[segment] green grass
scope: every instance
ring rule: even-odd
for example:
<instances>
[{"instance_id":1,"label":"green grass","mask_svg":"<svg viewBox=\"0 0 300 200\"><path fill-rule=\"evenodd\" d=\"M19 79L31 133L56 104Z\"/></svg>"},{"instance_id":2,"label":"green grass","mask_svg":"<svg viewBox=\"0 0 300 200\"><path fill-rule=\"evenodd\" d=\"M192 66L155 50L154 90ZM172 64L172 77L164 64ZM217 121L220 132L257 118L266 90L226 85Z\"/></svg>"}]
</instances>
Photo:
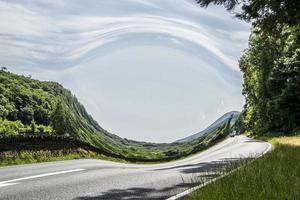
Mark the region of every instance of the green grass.
<instances>
[{"instance_id":1,"label":"green grass","mask_svg":"<svg viewBox=\"0 0 300 200\"><path fill-rule=\"evenodd\" d=\"M248 200L284 200L291 200L300 199L300 146L275 143L274 145L275 149L271 152L254 161L242 166L242 167L230 174L194 192L188 199L193 200L199 199L204 200L241 200L239 199Z\"/></svg>"},{"instance_id":2,"label":"green grass","mask_svg":"<svg viewBox=\"0 0 300 200\"><path fill-rule=\"evenodd\" d=\"M57 161L65 160L82 159L98 159L115 161L120 162L127 162L125 161L120 159L109 157L93 152L78 148L79 149L65 149L57 150L53 151L47 150L32 151L28 150L5 152L5 156L0 156L0 167L13 165L28 164L44 162Z\"/></svg>"},{"instance_id":3,"label":"green grass","mask_svg":"<svg viewBox=\"0 0 300 200\"><path fill-rule=\"evenodd\" d=\"M77 144L70 141L56 140L58 141L34 141L26 142L2 143L0 142L0 167L12 165L27 164L44 162L65 160L80 159L99 159L115 161L120 162L125 162L125 160L107 156L102 154L98 152L93 151L85 146L80 146Z\"/></svg>"}]
</instances>

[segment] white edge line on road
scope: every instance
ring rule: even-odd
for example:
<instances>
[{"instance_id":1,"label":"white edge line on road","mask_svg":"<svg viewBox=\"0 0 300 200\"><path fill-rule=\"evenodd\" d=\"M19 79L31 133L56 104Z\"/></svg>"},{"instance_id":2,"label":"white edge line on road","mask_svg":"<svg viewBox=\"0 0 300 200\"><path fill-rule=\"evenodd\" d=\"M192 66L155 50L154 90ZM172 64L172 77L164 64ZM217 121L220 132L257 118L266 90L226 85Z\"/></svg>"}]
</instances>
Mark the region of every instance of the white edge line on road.
<instances>
[{"instance_id":1,"label":"white edge line on road","mask_svg":"<svg viewBox=\"0 0 300 200\"><path fill-rule=\"evenodd\" d=\"M238 168L234 170L233 170L230 172L226 174L220 176L209 181L205 183L191 188L187 190L185 190L185 191L175 195L168 198L165 200L175 200L185 196L211 183L216 181L217 180L222 178L237 170ZM263 153L259 155L256 159L260 157L265 154L271 150L272 146L269 142L268 144L268 147Z\"/></svg>"},{"instance_id":2,"label":"white edge line on road","mask_svg":"<svg viewBox=\"0 0 300 200\"><path fill-rule=\"evenodd\" d=\"M20 183L17 183L17 182L25 180L38 178L43 177L56 175L68 173L77 172L85 170L86 169L75 169L71 170L61 171L48 173L36 175L20 178L4 181L0 182L0 188L2 187L14 185L15 185Z\"/></svg>"},{"instance_id":3,"label":"white edge line on road","mask_svg":"<svg viewBox=\"0 0 300 200\"><path fill-rule=\"evenodd\" d=\"M271 150L272 146L270 143L266 143L268 144L268 148L260 155L259 154L258 158L265 154L269 151Z\"/></svg>"}]
</instances>

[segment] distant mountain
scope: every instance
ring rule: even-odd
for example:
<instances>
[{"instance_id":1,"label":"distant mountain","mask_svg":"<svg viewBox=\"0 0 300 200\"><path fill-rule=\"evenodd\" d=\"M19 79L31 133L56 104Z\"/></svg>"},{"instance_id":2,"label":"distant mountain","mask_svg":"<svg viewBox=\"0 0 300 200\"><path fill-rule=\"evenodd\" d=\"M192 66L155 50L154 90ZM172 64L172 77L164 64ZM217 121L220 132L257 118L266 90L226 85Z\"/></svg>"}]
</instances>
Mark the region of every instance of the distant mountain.
<instances>
[{"instance_id":1,"label":"distant mountain","mask_svg":"<svg viewBox=\"0 0 300 200\"><path fill-rule=\"evenodd\" d=\"M232 111L225 114L216 120L215 122L205 129L197 133L182 139L176 140L175 143L179 143L188 142L198 139L201 137L205 136L209 133L213 132L214 131L228 122L228 121L232 116L231 123L230 121L231 126L233 125L238 118L240 114L240 112L236 111Z\"/></svg>"}]
</instances>

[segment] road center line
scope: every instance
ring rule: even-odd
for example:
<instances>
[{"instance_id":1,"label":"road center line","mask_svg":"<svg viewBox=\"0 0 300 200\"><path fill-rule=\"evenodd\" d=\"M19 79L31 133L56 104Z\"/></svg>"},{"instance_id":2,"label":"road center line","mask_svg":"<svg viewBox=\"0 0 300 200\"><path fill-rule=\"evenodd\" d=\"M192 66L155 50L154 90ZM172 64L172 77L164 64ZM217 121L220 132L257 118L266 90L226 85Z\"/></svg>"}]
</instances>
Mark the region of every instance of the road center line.
<instances>
[{"instance_id":1,"label":"road center line","mask_svg":"<svg viewBox=\"0 0 300 200\"><path fill-rule=\"evenodd\" d=\"M18 182L20 181L32 179L43 177L56 175L69 173L83 171L86 169L74 169L72 170L68 170L64 171L54 172L42 174L36 175L25 177L9 180L0 182L0 188L3 187L13 185L19 184Z\"/></svg>"}]
</instances>

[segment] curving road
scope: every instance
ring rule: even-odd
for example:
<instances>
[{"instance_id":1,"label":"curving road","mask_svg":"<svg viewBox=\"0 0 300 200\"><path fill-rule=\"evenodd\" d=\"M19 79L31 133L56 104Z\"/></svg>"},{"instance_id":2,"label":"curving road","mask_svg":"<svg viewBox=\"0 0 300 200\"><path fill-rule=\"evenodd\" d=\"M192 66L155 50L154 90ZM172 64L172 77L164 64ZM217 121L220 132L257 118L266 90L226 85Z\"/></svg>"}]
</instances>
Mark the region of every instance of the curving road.
<instances>
[{"instance_id":1,"label":"curving road","mask_svg":"<svg viewBox=\"0 0 300 200\"><path fill-rule=\"evenodd\" d=\"M190 157L177 161L162 164L148 165L125 164L99 160L87 159L44 163L0 168L0 199L36 200L45 199L55 199L59 200L64 199L85 200L106 199L164 199L181 192L193 186L193 182L200 176L210 171L232 159L236 159L257 156L269 150L270 145L267 143L251 139L244 136L237 136L233 138L229 138L205 151Z\"/></svg>"}]
</instances>

